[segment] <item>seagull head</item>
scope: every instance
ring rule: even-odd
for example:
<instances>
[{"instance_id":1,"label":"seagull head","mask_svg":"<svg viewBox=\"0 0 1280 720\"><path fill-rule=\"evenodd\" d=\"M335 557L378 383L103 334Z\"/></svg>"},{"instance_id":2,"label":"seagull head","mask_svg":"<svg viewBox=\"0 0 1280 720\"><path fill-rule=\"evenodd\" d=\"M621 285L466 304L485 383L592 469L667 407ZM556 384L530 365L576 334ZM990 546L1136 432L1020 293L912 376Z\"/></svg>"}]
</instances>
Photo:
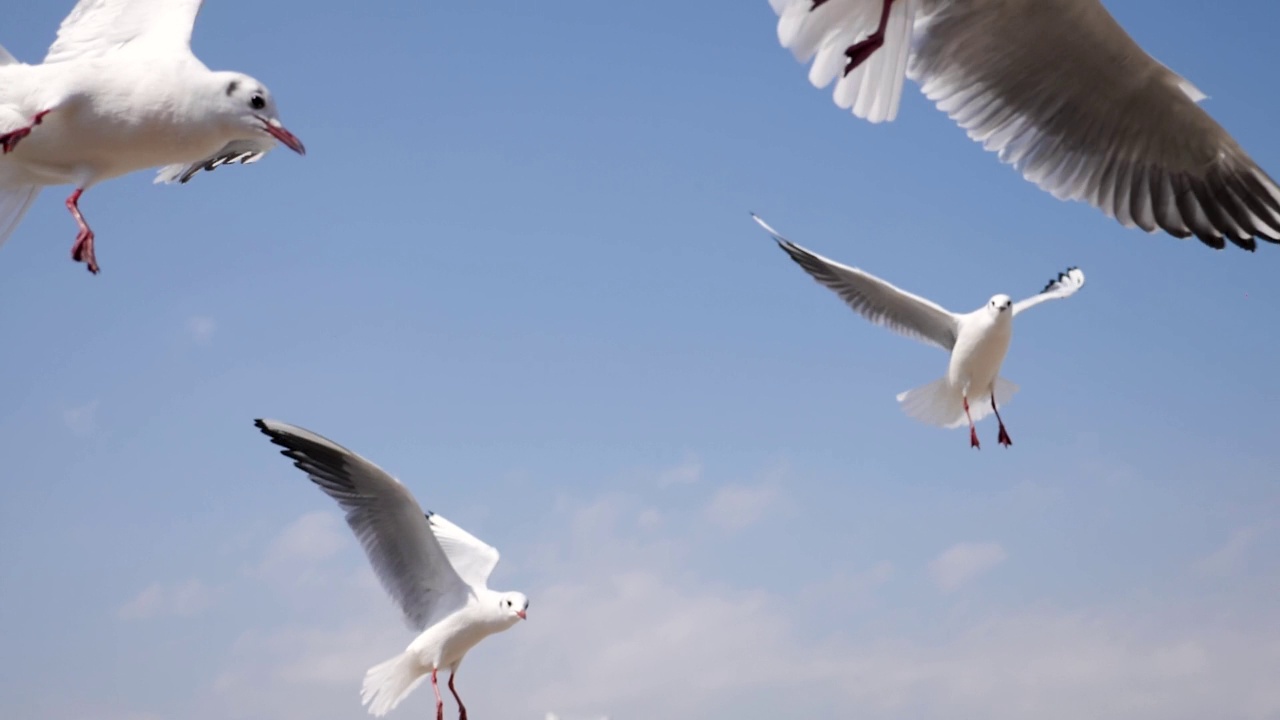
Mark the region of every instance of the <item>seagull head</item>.
<instances>
[{"instance_id":1,"label":"seagull head","mask_svg":"<svg viewBox=\"0 0 1280 720\"><path fill-rule=\"evenodd\" d=\"M511 621L527 619L527 609L529 605L529 601L524 594L517 592L508 592L500 595L499 600L499 608L507 620Z\"/></svg>"},{"instance_id":2,"label":"seagull head","mask_svg":"<svg viewBox=\"0 0 1280 720\"><path fill-rule=\"evenodd\" d=\"M301 141L281 124L275 102L266 87L254 78L240 73L222 72L215 74L218 81L216 85L218 114L224 122L232 127L238 139L256 139L265 133L300 155L305 155L305 148Z\"/></svg>"},{"instance_id":3,"label":"seagull head","mask_svg":"<svg viewBox=\"0 0 1280 720\"><path fill-rule=\"evenodd\" d=\"M992 297L988 304L988 308L992 315L999 316L1006 313L1011 313L1013 303L1011 298L1007 295L1003 294L999 294Z\"/></svg>"}]
</instances>

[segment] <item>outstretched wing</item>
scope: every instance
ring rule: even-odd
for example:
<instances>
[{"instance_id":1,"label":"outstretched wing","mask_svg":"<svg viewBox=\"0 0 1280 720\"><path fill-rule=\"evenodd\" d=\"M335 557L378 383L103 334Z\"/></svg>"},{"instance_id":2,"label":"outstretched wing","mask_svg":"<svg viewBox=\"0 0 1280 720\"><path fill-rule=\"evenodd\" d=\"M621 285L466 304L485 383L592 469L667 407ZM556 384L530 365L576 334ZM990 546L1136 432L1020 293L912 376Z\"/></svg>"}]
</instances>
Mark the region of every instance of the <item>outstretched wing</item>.
<instances>
[{"instance_id":1,"label":"outstretched wing","mask_svg":"<svg viewBox=\"0 0 1280 720\"><path fill-rule=\"evenodd\" d=\"M816 280L838 294L854 310L873 323L884 326L900 334L930 343L949 351L954 347L958 330L958 322L956 316L934 303L898 288L889 283L859 269L841 264L809 251L791 242L779 234L753 213L752 217L770 234L784 251Z\"/></svg>"},{"instance_id":2,"label":"outstretched wing","mask_svg":"<svg viewBox=\"0 0 1280 720\"><path fill-rule=\"evenodd\" d=\"M1057 299L1068 297L1078 291L1085 284L1085 276L1079 268L1072 267L1065 272L1059 274L1057 278L1049 282L1041 293L1015 303L1013 309L1014 316L1027 309L1048 300Z\"/></svg>"},{"instance_id":3,"label":"outstretched wing","mask_svg":"<svg viewBox=\"0 0 1280 720\"><path fill-rule=\"evenodd\" d=\"M436 539L454 569L465 583L476 588L487 588L487 580L501 558L497 549L481 541L458 526L436 513L428 512L427 517Z\"/></svg>"},{"instance_id":4,"label":"outstretched wing","mask_svg":"<svg viewBox=\"0 0 1280 720\"><path fill-rule=\"evenodd\" d=\"M158 172L154 182L158 184L179 183L185 184L200 171L212 171L218 167L227 164L251 164L261 159L274 145L272 141L245 140L232 141L210 157L188 164L178 164L162 167Z\"/></svg>"},{"instance_id":5,"label":"outstretched wing","mask_svg":"<svg viewBox=\"0 0 1280 720\"><path fill-rule=\"evenodd\" d=\"M419 505L405 487L382 469L351 451L307 430L276 421L257 419L254 424L275 443L284 448L283 453L317 485L346 511L346 520L362 545L383 587L401 607L408 625L420 631L465 604L469 589L454 567Z\"/></svg>"},{"instance_id":6,"label":"outstretched wing","mask_svg":"<svg viewBox=\"0 0 1280 720\"><path fill-rule=\"evenodd\" d=\"M1280 241L1280 188L1198 103L1206 96L1192 84L1143 51L1097 0L1039 0L1035 2L935 2L936 11L920 21L909 72L930 99L986 148L1056 198L1086 202L1123 224L1182 237L1194 236L1211 247L1224 248L1226 239L1246 250L1255 250L1257 237L1272 242Z\"/></svg>"},{"instance_id":7,"label":"outstretched wing","mask_svg":"<svg viewBox=\"0 0 1280 720\"><path fill-rule=\"evenodd\" d=\"M119 49L129 44L141 42L177 52L189 51L192 30L203 0L80 0L60 26L57 37L44 59L45 64L89 58Z\"/></svg>"}]
</instances>

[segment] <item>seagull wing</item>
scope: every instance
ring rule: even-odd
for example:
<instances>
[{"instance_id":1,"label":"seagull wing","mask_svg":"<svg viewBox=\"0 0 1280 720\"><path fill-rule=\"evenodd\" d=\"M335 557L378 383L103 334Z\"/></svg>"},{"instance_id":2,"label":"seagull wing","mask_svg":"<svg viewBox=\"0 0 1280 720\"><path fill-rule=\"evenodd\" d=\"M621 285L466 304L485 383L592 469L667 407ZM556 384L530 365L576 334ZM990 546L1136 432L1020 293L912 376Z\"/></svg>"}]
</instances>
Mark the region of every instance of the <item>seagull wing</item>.
<instances>
[{"instance_id":1,"label":"seagull wing","mask_svg":"<svg viewBox=\"0 0 1280 720\"><path fill-rule=\"evenodd\" d=\"M1097 0L1038 0L1034 2L945 2L926 0L932 11L917 24L918 39L909 68L910 76L921 84L924 93L976 140L1056 198L1087 202L1125 225L1187 238L1193 235L1209 246L1223 248L1225 239L1247 250L1256 249L1255 237L1280 242L1280 188L1198 103L1205 94L1144 51Z\"/></svg>"},{"instance_id":2,"label":"seagull wing","mask_svg":"<svg viewBox=\"0 0 1280 720\"><path fill-rule=\"evenodd\" d=\"M473 587L486 588L489 577L499 561L500 555L497 549L488 545L438 514L427 512L429 523L437 541L454 569L465 583Z\"/></svg>"},{"instance_id":3,"label":"seagull wing","mask_svg":"<svg viewBox=\"0 0 1280 720\"><path fill-rule=\"evenodd\" d=\"M80 0L60 26L57 36L44 59L45 64L84 59L102 55L140 41L177 51L189 51L193 27L203 0Z\"/></svg>"},{"instance_id":4,"label":"seagull wing","mask_svg":"<svg viewBox=\"0 0 1280 720\"><path fill-rule=\"evenodd\" d=\"M1038 294L1015 303L1012 310L1015 316L1029 308L1048 300L1064 298L1071 296L1085 284L1085 277L1081 269L1073 267L1062 273L1055 279L1050 281L1042 291Z\"/></svg>"},{"instance_id":5,"label":"seagull wing","mask_svg":"<svg viewBox=\"0 0 1280 720\"><path fill-rule=\"evenodd\" d=\"M940 347L949 351L954 347L958 331L958 320L955 315L930 301L907 292L861 270L841 264L811 252L787 240L753 213L753 218L767 231L790 257L819 282L837 293L854 310L873 323L887 327L896 332Z\"/></svg>"},{"instance_id":6,"label":"seagull wing","mask_svg":"<svg viewBox=\"0 0 1280 720\"><path fill-rule=\"evenodd\" d=\"M1087 202L1125 226L1196 238L1217 249L1229 242L1248 250L1256 249L1256 238L1280 243L1280 187L1199 104L1205 94L1143 50L1097 0L894 0L881 47L847 76L845 51L876 29L884 0L769 0L777 16L779 41L803 62L813 61L808 77L819 88L835 81L834 102L871 122L894 119L904 73L920 84L924 94L982 145L1042 189L1060 199Z\"/></svg>"},{"instance_id":7,"label":"seagull wing","mask_svg":"<svg viewBox=\"0 0 1280 720\"><path fill-rule=\"evenodd\" d=\"M382 585L401 608L408 624L416 630L422 630L465 604L470 589L454 567L433 530L429 517L401 483L377 466L351 451L307 430L276 421L258 419L254 424L276 444L286 449L281 452L345 510L347 522L361 543Z\"/></svg>"},{"instance_id":8,"label":"seagull wing","mask_svg":"<svg viewBox=\"0 0 1280 720\"><path fill-rule=\"evenodd\" d=\"M201 171L212 171L220 166L230 164L253 164L274 147L274 143L268 140L242 139L230 142L217 152L208 157L190 164L178 164L162 167L158 172L155 183L186 183Z\"/></svg>"}]
</instances>

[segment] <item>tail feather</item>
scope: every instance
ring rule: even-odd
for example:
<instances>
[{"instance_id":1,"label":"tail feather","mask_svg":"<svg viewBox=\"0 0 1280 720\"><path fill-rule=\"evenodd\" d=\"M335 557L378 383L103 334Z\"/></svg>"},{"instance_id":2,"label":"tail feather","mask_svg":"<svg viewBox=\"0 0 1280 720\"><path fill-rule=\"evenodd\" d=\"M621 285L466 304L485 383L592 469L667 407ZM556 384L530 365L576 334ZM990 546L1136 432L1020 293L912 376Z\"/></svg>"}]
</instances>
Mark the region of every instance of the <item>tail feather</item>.
<instances>
[{"instance_id":1,"label":"tail feather","mask_svg":"<svg viewBox=\"0 0 1280 720\"><path fill-rule=\"evenodd\" d=\"M394 709L429 674L429 670L419 662L416 653L407 651L369 669L366 674L361 691L362 703L369 705L369 712L375 716L382 716Z\"/></svg>"},{"instance_id":2,"label":"tail feather","mask_svg":"<svg viewBox=\"0 0 1280 720\"><path fill-rule=\"evenodd\" d=\"M961 427L968 424L964 406L964 397L959 388L953 386L944 377L931 383L900 393L897 398L904 412L912 418L928 424L949 428ZM975 423L992 413L990 394L985 393L969 397L969 415ZM1019 389L1017 385L999 376L995 383L995 398L998 405L1004 407Z\"/></svg>"},{"instance_id":3,"label":"tail feather","mask_svg":"<svg viewBox=\"0 0 1280 720\"><path fill-rule=\"evenodd\" d=\"M4 243L18 226L32 203L38 194L41 188L35 185L25 185L14 187L8 187L0 186L0 246Z\"/></svg>"}]
</instances>

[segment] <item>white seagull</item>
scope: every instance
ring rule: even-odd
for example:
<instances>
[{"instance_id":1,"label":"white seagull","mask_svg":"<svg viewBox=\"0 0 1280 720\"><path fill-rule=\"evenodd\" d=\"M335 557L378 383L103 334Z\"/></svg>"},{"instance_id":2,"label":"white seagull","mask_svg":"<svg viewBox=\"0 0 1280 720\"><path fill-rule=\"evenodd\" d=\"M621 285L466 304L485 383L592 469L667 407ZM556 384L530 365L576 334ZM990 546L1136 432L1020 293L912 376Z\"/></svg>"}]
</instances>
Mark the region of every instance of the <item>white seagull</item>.
<instances>
[{"instance_id":1,"label":"white seagull","mask_svg":"<svg viewBox=\"0 0 1280 720\"><path fill-rule=\"evenodd\" d=\"M919 83L925 95L983 146L1057 199L1087 202L1126 226L1196 238L1214 248L1224 248L1225 240L1252 252L1256 238L1280 243L1280 188L1198 103L1207 96L1143 50L1097 0L769 0L778 17L778 39L802 64L813 60L808 79L820 89L835 81L835 104L873 123L896 118L905 76Z\"/></svg>"},{"instance_id":2,"label":"white seagull","mask_svg":"<svg viewBox=\"0 0 1280 720\"><path fill-rule=\"evenodd\" d=\"M361 543L381 584L400 607L409 626L422 633L399 655L367 670L361 698L375 717L387 714L428 675L435 691L437 720L443 720L443 705L436 672L447 667L450 672L448 687L458 704L460 720L466 720L467 712L454 686L454 676L466 653L488 635L506 630L527 617L528 599L520 592L497 592L487 588L487 580L499 560L499 552L439 515L422 510L405 486L373 463L317 434L278 421L258 419L254 424L315 483L346 511L346 520Z\"/></svg>"},{"instance_id":3,"label":"white seagull","mask_svg":"<svg viewBox=\"0 0 1280 720\"><path fill-rule=\"evenodd\" d=\"M80 0L62 24L42 64L24 65L0 47L0 244L10 236L43 186L74 184L65 204L80 227L71 255L96 274L99 270L94 251L94 235L77 206L83 191L100 182L141 169L161 166L156 183L186 182L201 170L212 170L223 164L256 162L279 141L299 154L306 153L303 144L281 124L273 97L259 80L237 72L212 72L190 51L190 38L202 0Z\"/></svg>"},{"instance_id":4,"label":"white seagull","mask_svg":"<svg viewBox=\"0 0 1280 720\"><path fill-rule=\"evenodd\" d=\"M1086 280L1082 271L1072 267L1052 281L1040 293L1015 303L1005 294L994 295L985 306L967 314L955 314L930 301L900 289L864 271L828 259L790 242L753 213L753 217L792 259L819 282L837 293L851 308L875 324L951 352L947 375L934 382L896 395L906 414L925 423L953 429L969 423L971 447L980 448L974 423L988 414L987 403L999 422L998 442L1006 447L1012 444L996 405L1006 405L1019 387L998 375L1011 342L1013 318L1029 308L1048 300L1069 297L1081 288Z\"/></svg>"}]
</instances>

